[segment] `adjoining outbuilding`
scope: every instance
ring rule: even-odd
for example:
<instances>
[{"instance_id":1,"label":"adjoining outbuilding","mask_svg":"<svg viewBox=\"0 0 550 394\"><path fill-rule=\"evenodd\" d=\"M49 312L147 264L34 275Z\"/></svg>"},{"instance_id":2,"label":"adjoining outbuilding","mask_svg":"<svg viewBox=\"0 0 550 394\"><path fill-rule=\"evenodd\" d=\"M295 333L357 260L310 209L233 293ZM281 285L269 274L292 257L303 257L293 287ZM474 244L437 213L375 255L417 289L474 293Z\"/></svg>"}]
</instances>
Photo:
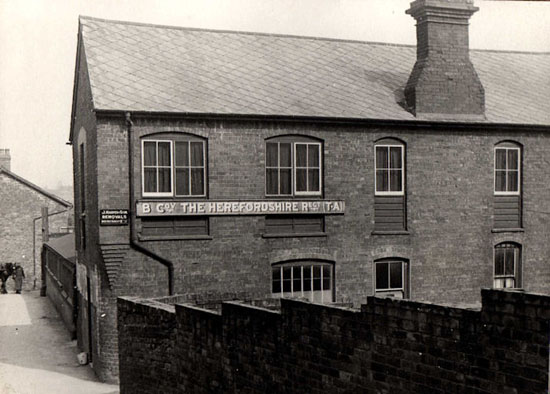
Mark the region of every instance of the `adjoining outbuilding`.
<instances>
[{"instance_id":1,"label":"adjoining outbuilding","mask_svg":"<svg viewBox=\"0 0 550 394\"><path fill-rule=\"evenodd\" d=\"M11 171L11 157L9 149L0 149L0 264L11 263L20 263L25 273L24 289L40 288L42 284L40 257L40 250L45 239L43 229L45 220L48 224L48 237L55 237L65 235L73 230L72 222L73 218L72 204L36 185Z\"/></svg>"}]
</instances>

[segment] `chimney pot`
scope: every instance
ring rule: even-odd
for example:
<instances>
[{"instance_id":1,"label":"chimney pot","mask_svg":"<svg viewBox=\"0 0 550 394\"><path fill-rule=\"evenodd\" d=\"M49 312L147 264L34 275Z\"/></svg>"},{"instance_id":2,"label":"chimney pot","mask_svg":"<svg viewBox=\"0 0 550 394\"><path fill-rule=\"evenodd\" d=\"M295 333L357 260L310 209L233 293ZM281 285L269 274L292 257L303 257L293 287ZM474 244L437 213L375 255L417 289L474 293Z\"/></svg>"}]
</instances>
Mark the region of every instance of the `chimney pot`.
<instances>
[{"instance_id":1,"label":"chimney pot","mask_svg":"<svg viewBox=\"0 0 550 394\"><path fill-rule=\"evenodd\" d=\"M0 167L2 167L9 171L11 171L11 161L10 150L8 149L0 149Z\"/></svg>"}]
</instances>

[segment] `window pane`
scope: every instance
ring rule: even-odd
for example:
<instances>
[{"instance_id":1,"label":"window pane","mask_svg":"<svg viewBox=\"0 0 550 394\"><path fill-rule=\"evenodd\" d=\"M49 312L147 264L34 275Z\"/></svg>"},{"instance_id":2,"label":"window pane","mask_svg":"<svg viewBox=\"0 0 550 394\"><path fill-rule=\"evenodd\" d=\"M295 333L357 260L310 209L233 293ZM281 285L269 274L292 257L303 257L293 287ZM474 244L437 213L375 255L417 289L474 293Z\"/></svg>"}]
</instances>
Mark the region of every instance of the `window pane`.
<instances>
[{"instance_id":1,"label":"window pane","mask_svg":"<svg viewBox=\"0 0 550 394\"><path fill-rule=\"evenodd\" d=\"M506 171L496 171L495 174L495 191L499 192L502 191L506 191Z\"/></svg>"},{"instance_id":2,"label":"window pane","mask_svg":"<svg viewBox=\"0 0 550 394\"><path fill-rule=\"evenodd\" d=\"M508 164L507 162L508 169L512 169L516 170L519 169L518 164L518 150L514 149L509 149L508 152Z\"/></svg>"},{"instance_id":3,"label":"window pane","mask_svg":"<svg viewBox=\"0 0 550 394\"><path fill-rule=\"evenodd\" d=\"M278 170L276 169L267 169L266 174L266 193L269 194L278 194Z\"/></svg>"},{"instance_id":4,"label":"window pane","mask_svg":"<svg viewBox=\"0 0 550 394\"><path fill-rule=\"evenodd\" d=\"M390 168L397 169L401 169L402 167L402 148L400 147L390 147Z\"/></svg>"},{"instance_id":5,"label":"window pane","mask_svg":"<svg viewBox=\"0 0 550 394\"><path fill-rule=\"evenodd\" d=\"M283 270L283 292L291 292L291 267L284 267Z\"/></svg>"},{"instance_id":6,"label":"window pane","mask_svg":"<svg viewBox=\"0 0 550 394\"><path fill-rule=\"evenodd\" d=\"M303 269L303 290L306 291L311 291L311 266L304 266Z\"/></svg>"},{"instance_id":7,"label":"window pane","mask_svg":"<svg viewBox=\"0 0 550 394\"><path fill-rule=\"evenodd\" d=\"M294 267L293 268L293 292L301 292L301 266L296 266Z\"/></svg>"},{"instance_id":8,"label":"window pane","mask_svg":"<svg viewBox=\"0 0 550 394\"><path fill-rule=\"evenodd\" d=\"M158 192L171 192L171 169L169 168L160 168L158 171L158 186L159 184Z\"/></svg>"},{"instance_id":9,"label":"window pane","mask_svg":"<svg viewBox=\"0 0 550 394\"><path fill-rule=\"evenodd\" d=\"M495 152L495 169L506 169L506 149L496 149Z\"/></svg>"},{"instance_id":10,"label":"window pane","mask_svg":"<svg viewBox=\"0 0 550 394\"><path fill-rule=\"evenodd\" d=\"M390 191L402 191L402 170L390 170Z\"/></svg>"},{"instance_id":11,"label":"window pane","mask_svg":"<svg viewBox=\"0 0 550 394\"><path fill-rule=\"evenodd\" d=\"M327 265L326 265L322 267L323 273L323 290L330 290L331 288L331 267Z\"/></svg>"},{"instance_id":12,"label":"window pane","mask_svg":"<svg viewBox=\"0 0 550 394\"><path fill-rule=\"evenodd\" d=\"M316 170L309 170L308 173L308 177L309 177L308 181L309 191L313 192L320 191L319 178L319 170L315 169Z\"/></svg>"},{"instance_id":13,"label":"window pane","mask_svg":"<svg viewBox=\"0 0 550 394\"><path fill-rule=\"evenodd\" d=\"M194 166L204 167L204 151L203 146L204 146L203 142L191 142L191 165Z\"/></svg>"},{"instance_id":14,"label":"window pane","mask_svg":"<svg viewBox=\"0 0 550 394\"><path fill-rule=\"evenodd\" d=\"M507 275L513 276L514 274L514 259L515 255L514 250L513 248L507 248L503 250L505 250L504 257L505 268L504 269L504 274Z\"/></svg>"},{"instance_id":15,"label":"window pane","mask_svg":"<svg viewBox=\"0 0 550 394\"><path fill-rule=\"evenodd\" d=\"M156 192L157 190L156 173L156 169L152 168L145 168L144 171L144 192Z\"/></svg>"},{"instance_id":16,"label":"window pane","mask_svg":"<svg viewBox=\"0 0 550 394\"><path fill-rule=\"evenodd\" d=\"M496 248L495 251L495 276L499 276L504 275L504 249L502 248Z\"/></svg>"},{"instance_id":17,"label":"window pane","mask_svg":"<svg viewBox=\"0 0 550 394\"><path fill-rule=\"evenodd\" d=\"M518 186L518 171L509 171L507 175L508 175L508 178L507 191L514 192L519 190Z\"/></svg>"},{"instance_id":18,"label":"window pane","mask_svg":"<svg viewBox=\"0 0 550 394\"><path fill-rule=\"evenodd\" d=\"M307 170L305 169L297 169L296 172L296 191L298 192L302 192L307 191Z\"/></svg>"},{"instance_id":19,"label":"window pane","mask_svg":"<svg viewBox=\"0 0 550 394\"><path fill-rule=\"evenodd\" d=\"M272 292L275 293L280 293L281 291L280 269L280 267L277 267L272 269Z\"/></svg>"},{"instance_id":20,"label":"window pane","mask_svg":"<svg viewBox=\"0 0 550 394\"><path fill-rule=\"evenodd\" d=\"M179 195L188 195L190 194L189 187L189 169L187 168L177 168L176 171L176 194Z\"/></svg>"},{"instance_id":21,"label":"window pane","mask_svg":"<svg viewBox=\"0 0 550 394\"><path fill-rule=\"evenodd\" d=\"M283 167L288 167L288 168L292 167L291 162L291 144L289 143L281 143L280 146L280 166Z\"/></svg>"},{"instance_id":22,"label":"window pane","mask_svg":"<svg viewBox=\"0 0 550 394\"><path fill-rule=\"evenodd\" d=\"M313 144L309 145L308 146L308 166L311 167L318 168L319 166L319 145Z\"/></svg>"},{"instance_id":23,"label":"window pane","mask_svg":"<svg viewBox=\"0 0 550 394\"><path fill-rule=\"evenodd\" d=\"M296 147L296 158L295 162L297 167L306 167L307 159L307 145L303 144L298 144L297 142Z\"/></svg>"},{"instance_id":24,"label":"window pane","mask_svg":"<svg viewBox=\"0 0 550 394\"><path fill-rule=\"evenodd\" d=\"M156 164L156 143L154 142L144 142L144 165L147 166L155 166Z\"/></svg>"},{"instance_id":25,"label":"window pane","mask_svg":"<svg viewBox=\"0 0 550 394\"><path fill-rule=\"evenodd\" d=\"M377 170L376 173L376 191L389 191L388 178L388 172L385 170Z\"/></svg>"},{"instance_id":26,"label":"window pane","mask_svg":"<svg viewBox=\"0 0 550 394\"><path fill-rule=\"evenodd\" d=\"M168 142L159 142L158 145L158 165L161 166L169 166L171 165L170 154L170 143Z\"/></svg>"},{"instance_id":27,"label":"window pane","mask_svg":"<svg viewBox=\"0 0 550 394\"><path fill-rule=\"evenodd\" d=\"M175 160L176 166L189 166L188 147L188 142L176 142L175 148L176 152L175 155Z\"/></svg>"},{"instance_id":28,"label":"window pane","mask_svg":"<svg viewBox=\"0 0 550 394\"><path fill-rule=\"evenodd\" d=\"M376 167L377 169L388 168L388 148L386 147L376 147Z\"/></svg>"},{"instance_id":29,"label":"window pane","mask_svg":"<svg viewBox=\"0 0 550 394\"><path fill-rule=\"evenodd\" d=\"M192 168L191 173L191 194L194 195L203 195L204 193L204 169L202 168Z\"/></svg>"},{"instance_id":30,"label":"window pane","mask_svg":"<svg viewBox=\"0 0 550 394\"><path fill-rule=\"evenodd\" d=\"M402 278L402 272L403 264L401 263L391 263L390 266L390 288L401 288L403 287Z\"/></svg>"},{"instance_id":31,"label":"window pane","mask_svg":"<svg viewBox=\"0 0 550 394\"><path fill-rule=\"evenodd\" d=\"M378 290L382 289L386 289L389 287L388 278L388 263L377 263L376 266L376 289Z\"/></svg>"},{"instance_id":32,"label":"window pane","mask_svg":"<svg viewBox=\"0 0 550 394\"><path fill-rule=\"evenodd\" d=\"M291 170L289 169L281 169L280 172L280 194L284 195L288 195L292 194L291 179Z\"/></svg>"},{"instance_id":33,"label":"window pane","mask_svg":"<svg viewBox=\"0 0 550 394\"><path fill-rule=\"evenodd\" d=\"M276 143L266 143L266 166L269 167L277 167L278 165L278 144Z\"/></svg>"},{"instance_id":34,"label":"window pane","mask_svg":"<svg viewBox=\"0 0 550 394\"><path fill-rule=\"evenodd\" d=\"M316 291L321 290L321 267L319 266L313 266L313 290Z\"/></svg>"}]
</instances>

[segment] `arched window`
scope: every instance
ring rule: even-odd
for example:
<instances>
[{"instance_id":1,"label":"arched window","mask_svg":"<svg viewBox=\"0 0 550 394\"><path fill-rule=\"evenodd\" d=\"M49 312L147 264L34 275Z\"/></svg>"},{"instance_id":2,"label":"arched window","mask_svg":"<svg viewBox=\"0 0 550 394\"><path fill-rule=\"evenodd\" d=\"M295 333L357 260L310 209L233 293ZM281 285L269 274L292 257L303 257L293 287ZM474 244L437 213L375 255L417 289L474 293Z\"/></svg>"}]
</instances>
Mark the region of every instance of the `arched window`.
<instances>
[{"instance_id":1,"label":"arched window","mask_svg":"<svg viewBox=\"0 0 550 394\"><path fill-rule=\"evenodd\" d=\"M406 176L405 172L406 168L405 161L405 144L400 140L393 138L383 138L375 142L374 176L375 192L374 203L375 231L383 232L388 231L393 232L406 230L406 213L405 182Z\"/></svg>"},{"instance_id":2,"label":"arched window","mask_svg":"<svg viewBox=\"0 0 550 394\"><path fill-rule=\"evenodd\" d=\"M142 137L141 144L141 163L142 197L147 198L205 198L207 194L207 140L201 137L181 132L161 132ZM140 240L177 239L183 239L209 236L209 216L203 215L189 217L166 215L153 215L149 217L141 217Z\"/></svg>"},{"instance_id":3,"label":"arched window","mask_svg":"<svg viewBox=\"0 0 550 394\"><path fill-rule=\"evenodd\" d=\"M206 197L206 141L202 138L184 133L166 133L153 136L147 136L142 139L142 197Z\"/></svg>"},{"instance_id":4,"label":"arched window","mask_svg":"<svg viewBox=\"0 0 550 394\"><path fill-rule=\"evenodd\" d=\"M408 260L400 258L386 258L382 259L376 260L374 266L374 279L375 295L378 296L393 297L402 299L405 298L409 298L409 264Z\"/></svg>"},{"instance_id":5,"label":"arched window","mask_svg":"<svg viewBox=\"0 0 550 394\"><path fill-rule=\"evenodd\" d=\"M521 245L507 241L494 246L494 288L521 288L522 285Z\"/></svg>"},{"instance_id":6,"label":"arched window","mask_svg":"<svg viewBox=\"0 0 550 394\"><path fill-rule=\"evenodd\" d=\"M319 140L303 136L281 136L266 140L266 160L265 164L266 176L266 196L322 196L322 144Z\"/></svg>"},{"instance_id":7,"label":"arched window","mask_svg":"<svg viewBox=\"0 0 550 394\"><path fill-rule=\"evenodd\" d=\"M306 298L313 302L324 303L334 302L334 265L328 262L318 261L304 260L302 261L294 261L274 264L272 267L272 293L273 297L289 298Z\"/></svg>"},{"instance_id":8,"label":"arched window","mask_svg":"<svg viewBox=\"0 0 550 394\"><path fill-rule=\"evenodd\" d=\"M521 146L517 143L509 141L504 141L495 145L494 152L494 227L497 229L518 229L522 227L522 213L521 209L522 205L521 190L522 166L522 161Z\"/></svg>"},{"instance_id":9,"label":"arched window","mask_svg":"<svg viewBox=\"0 0 550 394\"><path fill-rule=\"evenodd\" d=\"M494 189L495 195L519 195L521 187L520 185L521 175L521 148L518 144L510 142L501 142L495 146L494 153L494 174Z\"/></svg>"},{"instance_id":10,"label":"arched window","mask_svg":"<svg viewBox=\"0 0 550 394\"><path fill-rule=\"evenodd\" d=\"M396 139L390 138L386 138L378 141L375 146L375 191L376 195L403 195L405 190L404 182L405 178L405 148L403 143Z\"/></svg>"}]
</instances>

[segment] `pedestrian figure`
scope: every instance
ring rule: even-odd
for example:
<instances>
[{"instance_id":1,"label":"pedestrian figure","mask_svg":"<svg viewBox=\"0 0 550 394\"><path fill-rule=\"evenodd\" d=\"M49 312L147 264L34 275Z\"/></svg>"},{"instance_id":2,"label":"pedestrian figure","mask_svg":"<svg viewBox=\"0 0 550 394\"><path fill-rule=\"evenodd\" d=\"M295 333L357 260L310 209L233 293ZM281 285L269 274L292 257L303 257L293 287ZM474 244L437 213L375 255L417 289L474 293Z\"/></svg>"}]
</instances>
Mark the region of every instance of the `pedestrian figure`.
<instances>
[{"instance_id":1,"label":"pedestrian figure","mask_svg":"<svg viewBox=\"0 0 550 394\"><path fill-rule=\"evenodd\" d=\"M12 274L14 267L12 263L7 263L3 264L0 264L0 280L1 284L0 291L1 294L7 294L6 285L8 279Z\"/></svg>"},{"instance_id":2,"label":"pedestrian figure","mask_svg":"<svg viewBox=\"0 0 550 394\"><path fill-rule=\"evenodd\" d=\"M13 273L13 277L15 282L15 286L16 294L21 294L22 287L25 276L23 268L19 263L16 263L14 272Z\"/></svg>"}]
</instances>

